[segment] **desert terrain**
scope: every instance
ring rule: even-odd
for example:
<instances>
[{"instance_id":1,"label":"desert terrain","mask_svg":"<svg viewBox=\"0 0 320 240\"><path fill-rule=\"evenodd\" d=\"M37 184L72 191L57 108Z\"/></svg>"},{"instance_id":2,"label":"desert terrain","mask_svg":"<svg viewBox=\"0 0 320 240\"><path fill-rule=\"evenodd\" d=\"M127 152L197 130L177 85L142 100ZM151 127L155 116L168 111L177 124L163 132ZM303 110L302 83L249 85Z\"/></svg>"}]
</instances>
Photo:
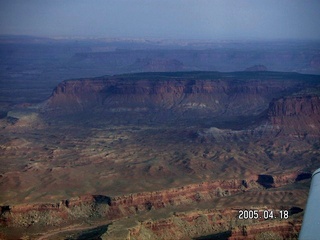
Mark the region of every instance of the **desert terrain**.
<instances>
[{"instance_id":1,"label":"desert terrain","mask_svg":"<svg viewBox=\"0 0 320 240\"><path fill-rule=\"evenodd\" d=\"M86 41L7 37L0 40L1 60L0 104L1 108L0 131L0 238L7 239L297 239L300 230L312 172L320 166L320 83L319 42L259 42L255 43L213 42L156 42L112 40ZM240 219L241 210L260 211L257 219ZM262 215L265 211L274 213L266 217Z\"/></svg>"}]
</instances>

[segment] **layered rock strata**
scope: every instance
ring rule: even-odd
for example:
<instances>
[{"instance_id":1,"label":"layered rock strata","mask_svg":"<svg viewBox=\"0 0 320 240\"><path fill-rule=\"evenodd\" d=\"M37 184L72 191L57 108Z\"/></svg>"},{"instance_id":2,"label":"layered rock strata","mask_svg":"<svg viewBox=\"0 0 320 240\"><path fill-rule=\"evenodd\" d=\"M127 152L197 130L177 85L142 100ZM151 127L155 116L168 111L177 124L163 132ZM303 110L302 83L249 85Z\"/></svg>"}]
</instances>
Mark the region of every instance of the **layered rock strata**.
<instances>
[{"instance_id":1,"label":"layered rock strata","mask_svg":"<svg viewBox=\"0 0 320 240\"><path fill-rule=\"evenodd\" d=\"M272 187L278 187L295 182L299 174L297 173L291 173L286 175L268 176L268 178L261 178L262 175L257 175L247 179L241 180L224 180L187 185L182 187L153 192L146 192L130 194L121 196L111 197L100 195L88 195L61 201L58 203L28 204L12 206L1 206L1 225L10 226L52 225L58 225L65 221L81 220L87 218L105 218L109 220L113 220L124 217L147 211L161 209L170 206L190 205L190 204L209 201L216 198L230 196L239 193L254 189L262 189L265 185L270 183L267 180L272 179ZM267 179L265 183L262 179Z\"/></svg>"},{"instance_id":2,"label":"layered rock strata","mask_svg":"<svg viewBox=\"0 0 320 240\"><path fill-rule=\"evenodd\" d=\"M94 110L103 111L119 112L124 111L151 111L170 110L177 112L192 110L209 115L221 115L233 116L254 115L258 114L267 109L270 101L275 98L303 89L301 84L303 80L305 85L313 85L315 80L318 80L316 76L308 75L262 72L249 72L229 73L207 72L191 72L189 73L153 73L122 75L90 79L70 80L60 83L46 103L45 110L57 114L64 114L67 112L87 111L94 112Z\"/></svg>"},{"instance_id":3,"label":"layered rock strata","mask_svg":"<svg viewBox=\"0 0 320 240\"><path fill-rule=\"evenodd\" d=\"M313 95L306 96L294 96L286 97L274 100L270 103L269 112L269 117L272 124L276 129L281 129L282 133L292 134L298 136L310 135L316 136L320 136L320 97Z\"/></svg>"}]
</instances>

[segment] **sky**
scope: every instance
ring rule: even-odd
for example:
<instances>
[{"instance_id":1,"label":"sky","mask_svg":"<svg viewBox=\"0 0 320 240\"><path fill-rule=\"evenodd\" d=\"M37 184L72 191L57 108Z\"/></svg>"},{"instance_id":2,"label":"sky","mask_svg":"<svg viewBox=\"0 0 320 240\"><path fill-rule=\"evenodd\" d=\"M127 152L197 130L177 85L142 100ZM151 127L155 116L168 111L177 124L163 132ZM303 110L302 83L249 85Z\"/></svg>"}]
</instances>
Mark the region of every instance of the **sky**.
<instances>
[{"instance_id":1,"label":"sky","mask_svg":"<svg viewBox=\"0 0 320 240\"><path fill-rule=\"evenodd\" d=\"M240 40L253 39L257 40L272 39L295 39L302 40L307 39L320 40L320 0L0 0L0 35L28 35L52 37L95 37L118 38L138 38L187 39L220 40L227 39Z\"/></svg>"}]
</instances>

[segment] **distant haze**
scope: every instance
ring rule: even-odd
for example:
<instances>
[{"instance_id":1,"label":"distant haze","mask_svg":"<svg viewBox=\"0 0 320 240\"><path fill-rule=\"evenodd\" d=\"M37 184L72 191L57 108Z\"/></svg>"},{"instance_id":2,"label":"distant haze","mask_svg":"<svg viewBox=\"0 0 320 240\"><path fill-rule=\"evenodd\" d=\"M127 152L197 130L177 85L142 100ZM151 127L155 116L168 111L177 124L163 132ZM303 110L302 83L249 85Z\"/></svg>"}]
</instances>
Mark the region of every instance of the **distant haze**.
<instances>
[{"instance_id":1,"label":"distant haze","mask_svg":"<svg viewBox=\"0 0 320 240\"><path fill-rule=\"evenodd\" d=\"M57 37L105 37L116 38L120 37L137 38L191 39L229 39L238 40L252 39L256 40L267 39L320 39L320 0L314 0L188 0L53 0L0 0L0 34L31 35Z\"/></svg>"}]
</instances>

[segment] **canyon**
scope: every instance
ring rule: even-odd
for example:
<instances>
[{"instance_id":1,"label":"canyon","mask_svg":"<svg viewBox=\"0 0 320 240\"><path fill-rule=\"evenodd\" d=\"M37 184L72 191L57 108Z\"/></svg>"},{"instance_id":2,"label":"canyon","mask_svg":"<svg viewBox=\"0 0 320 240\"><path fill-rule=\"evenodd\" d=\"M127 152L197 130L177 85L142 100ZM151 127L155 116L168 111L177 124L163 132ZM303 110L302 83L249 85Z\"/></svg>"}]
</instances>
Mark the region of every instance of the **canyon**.
<instances>
[{"instance_id":1,"label":"canyon","mask_svg":"<svg viewBox=\"0 0 320 240\"><path fill-rule=\"evenodd\" d=\"M1 166L0 185L1 195L0 236L5 239L29 238L34 239L244 239L272 239L298 238L312 172L319 166L320 148L320 79L318 75L264 71L223 72L164 72L125 74L66 80L57 85L48 99L39 103L15 105L1 120ZM239 219L240 209L288 211L288 219Z\"/></svg>"},{"instance_id":2,"label":"canyon","mask_svg":"<svg viewBox=\"0 0 320 240\"><path fill-rule=\"evenodd\" d=\"M319 41L191 41L93 38L89 39L56 39L22 36L1 36L0 42L0 239L222 239L297 239L301 226L312 172L320 165L320 88ZM240 210L263 212L272 212L275 218L240 219ZM286 211L287 217L279 216L280 211Z\"/></svg>"}]
</instances>

